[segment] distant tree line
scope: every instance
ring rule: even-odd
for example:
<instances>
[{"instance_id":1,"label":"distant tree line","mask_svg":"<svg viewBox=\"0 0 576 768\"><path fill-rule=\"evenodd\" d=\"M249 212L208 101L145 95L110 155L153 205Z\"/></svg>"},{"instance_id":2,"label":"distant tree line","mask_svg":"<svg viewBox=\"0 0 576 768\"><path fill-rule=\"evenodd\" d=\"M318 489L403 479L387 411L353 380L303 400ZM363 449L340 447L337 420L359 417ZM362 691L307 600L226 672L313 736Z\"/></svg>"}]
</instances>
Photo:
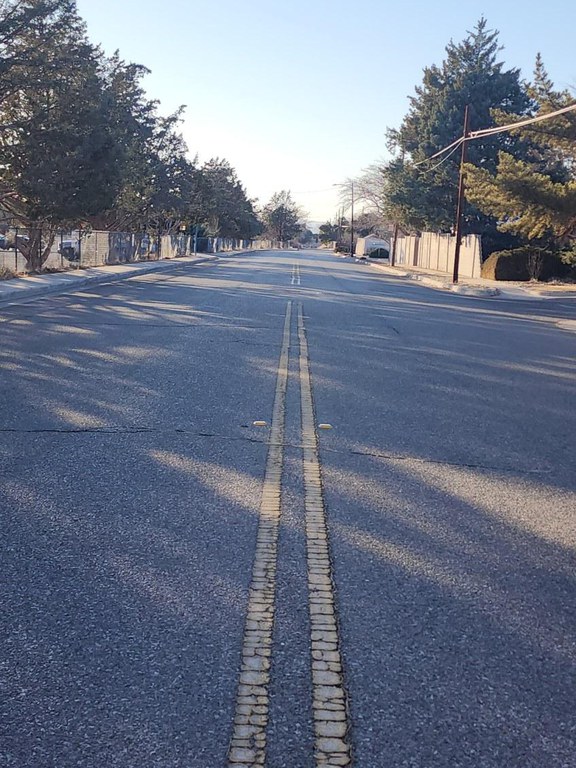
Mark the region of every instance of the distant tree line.
<instances>
[{"instance_id":1,"label":"distant tree line","mask_svg":"<svg viewBox=\"0 0 576 768\"><path fill-rule=\"evenodd\" d=\"M178 129L183 109L167 116L160 114L158 102L147 97L141 83L148 70L142 65L124 62L119 53L108 57L90 41L74 0L0 0L0 223L13 223L27 229L28 237L17 242L32 271L40 270L51 249L55 230L83 226L96 229L168 233L200 227L205 235L251 239L263 229L253 202L248 197L232 166L224 159L213 159L203 164L191 157Z\"/></svg>"}]
</instances>

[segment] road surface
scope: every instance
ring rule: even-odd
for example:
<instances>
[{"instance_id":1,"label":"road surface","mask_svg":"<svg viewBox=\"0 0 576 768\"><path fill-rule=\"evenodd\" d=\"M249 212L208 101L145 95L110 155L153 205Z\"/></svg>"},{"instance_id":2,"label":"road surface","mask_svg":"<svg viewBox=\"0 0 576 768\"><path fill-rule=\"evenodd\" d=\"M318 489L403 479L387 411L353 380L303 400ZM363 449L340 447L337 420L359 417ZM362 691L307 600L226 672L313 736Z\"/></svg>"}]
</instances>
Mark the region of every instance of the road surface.
<instances>
[{"instance_id":1,"label":"road surface","mask_svg":"<svg viewBox=\"0 0 576 768\"><path fill-rule=\"evenodd\" d=\"M0 310L1 356L0 418L1 524L0 764L8 768L220 768L261 765L278 768L351 765L363 768L570 768L576 767L576 414L576 304L570 300L516 301L462 297L407 282L322 252L260 252L165 272Z\"/></svg>"}]
</instances>

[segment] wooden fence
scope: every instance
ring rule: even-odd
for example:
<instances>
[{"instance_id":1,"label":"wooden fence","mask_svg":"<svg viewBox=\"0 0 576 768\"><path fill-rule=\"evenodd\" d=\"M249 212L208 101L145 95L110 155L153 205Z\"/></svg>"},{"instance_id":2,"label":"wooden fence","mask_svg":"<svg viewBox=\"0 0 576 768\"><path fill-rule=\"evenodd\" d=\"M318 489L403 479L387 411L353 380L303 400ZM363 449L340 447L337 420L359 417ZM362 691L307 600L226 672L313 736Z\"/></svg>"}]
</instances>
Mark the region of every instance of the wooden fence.
<instances>
[{"instance_id":1,"label":"wooden fence","mask_svg":"<svg viewBox=\"0 0 576 768\"><path fill-rule=\"evenodd\" d=\"M420 235L399 237L396 246L396 264L431 270L451 275L453 271L455 244L456 237L448 235L425 232ZM481 276L481 237L477 235L469 235L462 238L459 267L459 275L463 277L476 278Z\"/></svg>"}]
</instances>

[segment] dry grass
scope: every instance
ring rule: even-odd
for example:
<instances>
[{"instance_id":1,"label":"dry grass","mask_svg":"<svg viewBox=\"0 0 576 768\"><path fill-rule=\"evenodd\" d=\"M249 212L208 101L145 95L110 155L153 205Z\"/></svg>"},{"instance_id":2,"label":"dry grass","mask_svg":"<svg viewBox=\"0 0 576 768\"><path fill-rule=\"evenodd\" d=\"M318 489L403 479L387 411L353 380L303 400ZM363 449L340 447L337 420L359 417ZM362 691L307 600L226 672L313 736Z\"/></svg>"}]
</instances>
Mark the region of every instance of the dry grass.
<instances>
[{"instance_id":1,"label":"dry grass","mask_svg":"<svg viewBox=\"0 0 576 768\"><path fill-rule=\"evenodd\" d=\"M8 280L13 278L17 276L16 275L15 272L7 267L3 266L0 266L0 280Z\"/></svg>"}]
</instances>

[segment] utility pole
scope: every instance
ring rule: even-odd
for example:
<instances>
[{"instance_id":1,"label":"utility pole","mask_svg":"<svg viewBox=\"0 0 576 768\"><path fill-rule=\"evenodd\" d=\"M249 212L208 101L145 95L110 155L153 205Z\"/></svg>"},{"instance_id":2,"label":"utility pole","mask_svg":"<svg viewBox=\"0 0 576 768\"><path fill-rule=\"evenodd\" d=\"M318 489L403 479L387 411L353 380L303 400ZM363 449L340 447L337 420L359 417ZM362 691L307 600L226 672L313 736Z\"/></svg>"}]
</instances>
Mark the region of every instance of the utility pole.
<instances>
[{"instance_id":1,"label":"utility pole","mask_svg":"<svg viewBox=\"0 0 576 768\"><path fill-rule=\"evenodd\" d=\"M354 251L354 205L355 201L354 196L354 181L350 179L351 197L351 205L350 228L350 256L353 257ZM338 235L340 240L345 208L343 204L341 211L341 217L339 223L339 230ZM346 182L341 184L335 184L332 186L346 187L347 183ZM346 194L344 189L343 197L346 201Z\"/></svg>"},{"instance_id":2,"label":"utility pole","mask_svg":"<svg viewBox=\"0 0 576 768\"><path fill-rule=\"evenodd\" d=\"M351 186L351 218L350 241L350 255L353 259L354 253L354 182L352 179Z\"/></svg>"},{"instance_id":3,"label":"utility pole","mask_svg":"<svg viewBox=\"0 0 576 768\"><path fill-rule=\"evenodd\" d=\"M393 241L392 248L390 256L390 266L395 266L396 260L396 253L398 234L399 228L399 224L395 223L393 235Z\"/></svg>"},{"instance_id":4,"label":"utility pole","mask_svg":"<svg viewBox=\"0 0 576 768\"><path fill-rule=\"evenodd\" d=\"M457 285L459 276L459 265L462 236L462 227L463 211L465 203L465 180L464 167L467 157L467 143L469 131L469 105L466 105L464 119L464 130L461 154L458 195L458 200L456 222L456 234L453 276L453 283Z\"/></svg>"}]
</instances>

